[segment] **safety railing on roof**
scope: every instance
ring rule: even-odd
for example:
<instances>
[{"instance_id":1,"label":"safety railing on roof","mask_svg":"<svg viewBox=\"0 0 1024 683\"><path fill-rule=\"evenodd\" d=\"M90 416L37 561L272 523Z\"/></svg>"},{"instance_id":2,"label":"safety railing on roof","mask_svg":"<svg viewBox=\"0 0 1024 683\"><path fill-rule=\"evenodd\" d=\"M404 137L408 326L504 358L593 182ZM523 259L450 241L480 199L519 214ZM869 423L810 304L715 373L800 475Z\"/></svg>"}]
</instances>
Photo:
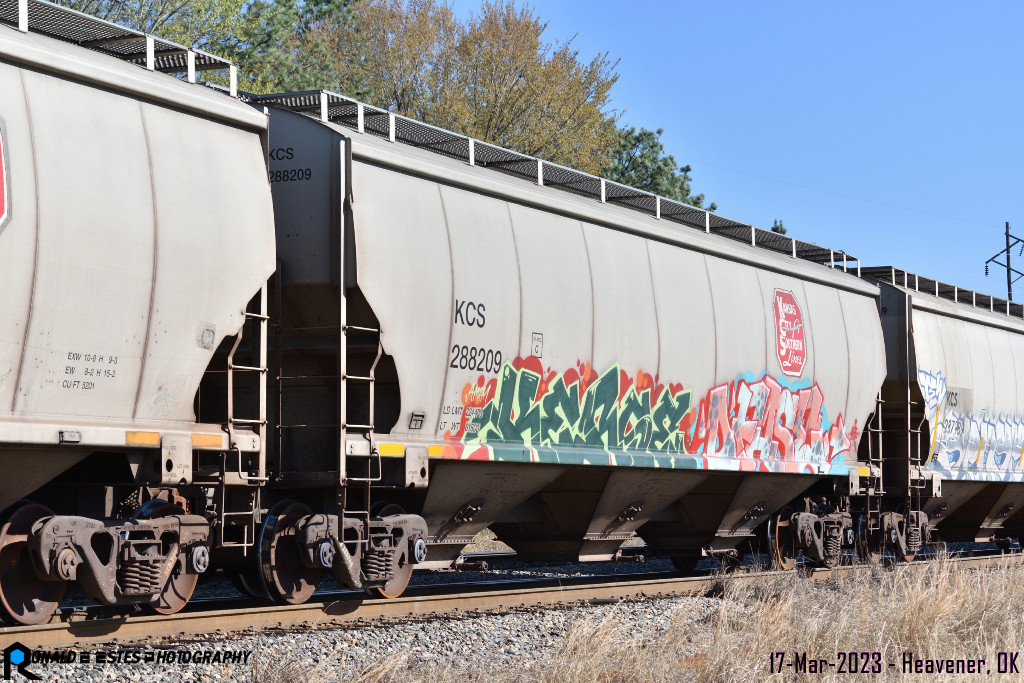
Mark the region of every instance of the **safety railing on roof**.
<instances>
[{"instance_id":1,"label":"safety railing on roof","mask_svg":"<svg viewBox=\"0 0 1024 683\"><path fill-rule=\"evenodd\" d=\"M184 46L103 20L42 0L0 0L0 23L11 25L24 33L36 33L106 54L150 70L171 74L185 74L189 82L196 82L196 72L212 70L225 70L229 71L230 95L237 96L237 69L231 62L198 49Z\"/></svg>"},{"instance_id":2,"label":"safety railing on roof","mask_svg":"<svg viewBox=\"0 0 1024 683\"><path fill-rule=\"evenodd\" d=\"M890 266L865 268L861 271L864 278L945 299L959 304L1019 318L1024 318L1024 304L1014 302L945 283Z\"/></svg>"},{"instance_id":3,"label":"safety railing on roof","mask_svg":"<svg viewBox=\"0 0 1024 683\"><path fill-rule=\"evenodd\" d=\"M482 166L546 186L594 199L602 203L618 205L665 220L796 258L860 274L860 261L845 252L826 248L726 218L700 208L487 143L402 116L329 91L307 91L268 95L241 95L247 101L281 107L324 121L328 121L368 134L417 147L463 161L472 166Z\"/></svg>"}]
</instances>

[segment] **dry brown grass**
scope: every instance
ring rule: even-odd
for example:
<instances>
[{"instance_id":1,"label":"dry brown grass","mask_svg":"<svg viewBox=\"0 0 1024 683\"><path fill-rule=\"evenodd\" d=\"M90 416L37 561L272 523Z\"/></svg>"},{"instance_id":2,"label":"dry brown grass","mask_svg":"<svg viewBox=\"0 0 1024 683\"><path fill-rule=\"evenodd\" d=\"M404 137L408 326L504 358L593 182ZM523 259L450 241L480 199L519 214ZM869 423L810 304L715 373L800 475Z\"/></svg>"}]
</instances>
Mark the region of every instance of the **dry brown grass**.
<instances>
[{"instance_id":1,"label":"dry brown grass","mask_svg":"<svg viewBox=\"0 0 1024 683\"><path fill-rule=\"evenodd\" d=\"M820 681L876 678L880 680L966 680L965 675L903 673L903 655L910 651L919 659L986 659L987 679L998 679L997 653L1019 651L1024 643L1024 568L1016 564L989 570L965 569L947 559L923 566L903 566L890 571L863 567L821 583L787 581L788 577L768 577L752 585L726 582L723 599L713 621L712 644L705 660L695 667L695 677L706 681L756 681L768 676L770 652L786 651L786 663L792 663L795 651L837 662L839 652L878 652L883 671L880 676L854 676L831 669L823 674L800 675L787 666L783 678ZM1024 655L1018 665L1024 670Z\"/></svg>"},{"instance_id":2,"label":"dry brown grass","mask_svg":"<svg viewBox=\"0 0 1024 683\"><path fill-rule=\"evenodd\" d=\"M980 676L908 674L902 672L903 653L908 651L922 659L986 659L987 681L1021 677L998 675L997 653L1024 650L1024 567L1011 565L989 570L967 570L947 560L927 565L886 569L863 567L820 582L794 575L768 576L748 584L722 577L719 599L710 613L689 602L666 614L658 637L627 637L621 625L613 621L580 620L543 659L502 665L482 651L472 663L417 663L402 655L383 660L361 672L327 669L327 680L358 680L365 683L404 682L523 681L597 683L695 680L700 681L756 681L765 680L849 681L862 680L964 681ZM769 675L771 652L785 651L785 663L791 663L796 652L837 662L838 652L878 652L883 671L877 675L850 675L831 668L823 673L799 673L787 666L781 675ZM307 671L304 682L318 680ZM1024 654L1017 665L1024 670Z\"/></svg>"}]
</instances>

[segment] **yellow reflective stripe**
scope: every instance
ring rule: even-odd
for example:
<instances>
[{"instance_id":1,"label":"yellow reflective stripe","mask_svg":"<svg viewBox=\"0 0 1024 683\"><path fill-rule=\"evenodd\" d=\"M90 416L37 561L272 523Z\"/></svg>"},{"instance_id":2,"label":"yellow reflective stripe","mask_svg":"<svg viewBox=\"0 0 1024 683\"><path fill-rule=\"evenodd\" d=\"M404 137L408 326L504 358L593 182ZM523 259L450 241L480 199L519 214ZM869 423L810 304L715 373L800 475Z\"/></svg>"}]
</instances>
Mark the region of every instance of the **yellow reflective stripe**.
<instances>
[{"instance_id":1,"label":"yellow reflective stripe","mask_svg":"<svg viewBox=\"0 0 1024 683\"><path fill-rule=\"evenodd\" d=\"M224 442L223 435L215 434L200 434L192 433L191 440L193 448L203 448L218 449L223 448Z\"/></svg>"},{"instance_id":2,"label":"yellow reflective stripe","mask_svg":"<svg viewBox=\"0 0 1024 683\"><path fill-rule=\"evenodd\" d=\"M126 445L133 446L160 446L160 436L159 432L130 431L126 431L125 441Z\"/></svg>"},{"instance_id":3,"label":"yellow reflective stripe","mask_svg":"<svg viewBox=\"0 0 1024 683\"><path fill-rule=\"evenodd\" d=\"M403 444L380 443L378 446L378 451L381 456L403 456L405 453L405 448Z\"/></svg>"}]
</instances>

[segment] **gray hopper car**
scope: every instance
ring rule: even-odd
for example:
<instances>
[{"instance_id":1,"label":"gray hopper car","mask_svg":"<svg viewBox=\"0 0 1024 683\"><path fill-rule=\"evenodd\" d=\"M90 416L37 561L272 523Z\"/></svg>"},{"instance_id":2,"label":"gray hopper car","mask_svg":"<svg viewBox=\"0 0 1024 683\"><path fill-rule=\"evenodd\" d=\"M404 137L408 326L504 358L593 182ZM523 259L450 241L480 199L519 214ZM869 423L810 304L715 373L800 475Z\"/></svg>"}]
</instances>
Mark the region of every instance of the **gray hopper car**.
<instances>
[{"instance_id":1,"label":"gray hopper car","mask_svg":"<svg viewBox=\"0 0 1024 683\"><path fill-rule=\"evenodd\" d=\"M11 28L24 18L0 10L0 366L0 617L23 625L48 619L71 581L104 605L138 603L166 613L185 606L201 574L220 567L247 593L290 604L307 600L326 571L342 585L393 598L403 592L414 568L450 567L478 532L489 527L526 559L606 560L636 535L682 569L709 555L729 563L747 551L767 553L777 567L794 568L800 555L825 567L839 563L844 546L875 562L888 552L905 560L936 539L1008 541L1021 532L1022 370L1009 373L1023 330L1020 307L973 295L890 268L848 272L849 257L390 114L325 91L236 98L156 73L227 67L222 61L35 0L28 13L64 42Z\"/></svg>"},{"instance_id":2,"label":"gray hopper car","mask_svg":"<svg viewBox=\"0 0 1024 683\"><path fill-rule=\"evenodd\" d=\"M272 319L280 318L280 376L303 378L280 383L281 424L355 422L373 426L361 434L348 427L342 455L361 464L371 450L379 455L382 480L370 503L414 512L427 522L428 566L449 566L478 531L490 527L524 558L608 560L638 529L652 551L687 560L709 553L729 553L756 536L771 515L814 486L846 490L860 485L859 435L872 412L885 369L875 287L850 274L738 244L564 192L364 132L355 134L338 121L321 121L286 109L319 111L320 92L256 98L271 107L270 169L278 234L278 303L271 306ZM284 428L277 443L281 474L298 481L335 466L333 428ZM327 103L344 116L345 101ZM335 337L339 324L352 333Z\"/></svg>"}]
</instances>

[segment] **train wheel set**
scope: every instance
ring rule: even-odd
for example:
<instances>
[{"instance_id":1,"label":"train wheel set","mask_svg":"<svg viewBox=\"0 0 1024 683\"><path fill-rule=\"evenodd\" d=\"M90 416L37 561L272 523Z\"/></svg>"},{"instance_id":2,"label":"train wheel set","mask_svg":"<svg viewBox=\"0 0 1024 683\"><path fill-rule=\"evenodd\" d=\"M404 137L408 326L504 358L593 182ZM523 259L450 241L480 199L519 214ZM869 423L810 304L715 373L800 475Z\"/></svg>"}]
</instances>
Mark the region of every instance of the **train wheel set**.
<instances>
[{"instance_id":1,"label":"train wheel set","mask_svg":"<svg viewBox=\"0 0 1024 683\"><path fill-rule=\"evenodd\" d=\"M94 602L174 613L186 606L203 576L221 569L244 594L279 604L307 602L324 576L378 598L402 596L415 569L451 568L477 533L489 528L525 561L605 561L619 557L621 544L636 537L684 571L713 556L729 567L751 548L780 568L911 560L936 543L989 541L1008 549L1024 531L1024 353L1024 306L891 267L865 267L854 257L428 125L326 90L254 95L198 85L195 72L235 68L212 55L77 14L44 0L0 6L0 290L0 616L25 626L48 620L73 582Z\"/></svg>"}]
</instances>

